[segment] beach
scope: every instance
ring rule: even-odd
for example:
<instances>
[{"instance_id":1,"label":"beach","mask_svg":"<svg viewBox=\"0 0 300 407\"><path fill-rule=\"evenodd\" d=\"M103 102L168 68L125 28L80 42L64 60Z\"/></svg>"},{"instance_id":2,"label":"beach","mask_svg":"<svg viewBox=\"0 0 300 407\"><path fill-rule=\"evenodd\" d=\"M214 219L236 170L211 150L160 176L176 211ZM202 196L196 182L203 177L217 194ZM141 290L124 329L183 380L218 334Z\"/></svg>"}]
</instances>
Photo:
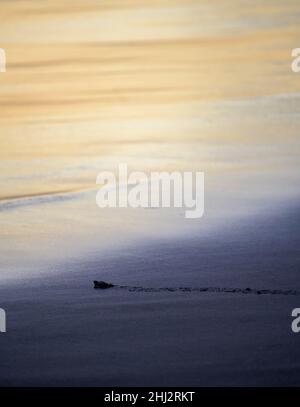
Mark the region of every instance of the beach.
<instances>
[{"instance_id":1,"label":"beach","mask_svg":"<svg viewBox=\"0 0 300 407\"><path fill-rule=\"evenodd\" d=\"M161 288L166 287L205 287L209 286L288 290L300 290L299 275L299 214L297 206L293 211L278 214L251 225L245 225L239 230L223 236L215 236L204 242L199 239L174 240L171 244L166 241L160 244L123 250L116 256L89 260L83 263L67 264L56 274L60 277L43 277L16 283L0 290L1 300L8 314L7 333L1 336L1 358L0 381L2 386L299 386L300 374L300 355L297 335L291 331L291 310L299 306L299 296L287 295L195 292L163 291L148 292L117 288L94 290L93 279L109 281L121 285Z\"/></svg>"},{"instance_id":2,"label":"beach","mask_svg":"<svg viewBox=\"0 0 300 407\"><path fill-rule=\"evenodd\" d=\"M266 2L241 0L102 0L61 0L27 1L3 0L0 6L0 47L6 54L6 70L0 74L0 306L7 314L7 331L0 333L0 386L300 386L299 335L291 331L292 309L300 307L299 155L300 80L291 67L291 51L300 45L299 2L274 0ZM185 208L98 208L96 198L101 186L96 183L99 173L110 172L117 177L119 164L125 164L129 172L204 173L204 216L196 219L185 219ZM93 280L110 282L116 286L105 290L94 289Z\"/></svg>"}]
</instances>

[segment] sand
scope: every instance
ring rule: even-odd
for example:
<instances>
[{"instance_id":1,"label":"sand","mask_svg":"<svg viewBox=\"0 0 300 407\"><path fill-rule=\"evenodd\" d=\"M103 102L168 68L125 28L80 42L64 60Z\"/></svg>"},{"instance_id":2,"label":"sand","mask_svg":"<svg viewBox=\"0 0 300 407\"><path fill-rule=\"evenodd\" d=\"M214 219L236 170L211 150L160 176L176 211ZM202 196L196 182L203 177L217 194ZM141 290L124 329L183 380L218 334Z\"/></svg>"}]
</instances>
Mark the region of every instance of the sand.
<instances>
[{"instance_id":1,"label":"sand","mask_svg":"<svg viewBox=\"0 0 300 407\"><path fill-rule=\"evenodd\" d=\"M116 288L105 290L94 290L92 282L97 277L117 284L136 285L147 287L199 287L210 286L267 289L300 289L299 270L299 217L297 208L255 223L242 225L237 229L227 228L222 235L203 240L199 238L161 242L120 251L118 256L84 259L74 271L73 264L65 264L59 275L50 275L17 282L0 288L1 306L7 310L7 333L0 335L1 351L0 386L244 386L300 386L300 361L299 336L291 331L291 310L300 306L300 297L289 295L226 293L222 292L138 291Z\"/></svg>"}]
</instances>

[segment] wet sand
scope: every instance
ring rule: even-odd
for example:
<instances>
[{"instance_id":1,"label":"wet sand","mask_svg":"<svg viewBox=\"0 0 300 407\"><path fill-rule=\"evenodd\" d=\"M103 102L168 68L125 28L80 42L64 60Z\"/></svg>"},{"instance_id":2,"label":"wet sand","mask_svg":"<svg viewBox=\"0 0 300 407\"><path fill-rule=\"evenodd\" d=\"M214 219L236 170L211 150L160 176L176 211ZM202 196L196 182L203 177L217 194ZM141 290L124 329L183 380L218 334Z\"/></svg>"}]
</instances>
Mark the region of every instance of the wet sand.
<instances>
[{"instance_id":1,"label":"wet sand","mask_svg":"<svg viewBox=\"0 0 300 407\"><path fill-rule=\"evenodd\" d=\"M236 385L241 386L300 386L300 364L299 337L291 331L291 310L299 306L299 297L292 295L229 293L224 292L138 291L116 288L105 290L93 290L93 279L101 279L119 284L158 288L182 286L196 287L209 286L223 287L233 285L240 288L300 290L299 269L299 250L300 236L298 208L250 225L245 224L237 230L229 229L221 236L203 240L196 239L168 242L120 251L118 256L85 260L74 269L73 264L66 264L59 278L52 276L21 281L0 290L1 302L8 315L7 333L0 336L1 350L0 384L12 386L192 386Z\"/></svg>"}]
</instances>

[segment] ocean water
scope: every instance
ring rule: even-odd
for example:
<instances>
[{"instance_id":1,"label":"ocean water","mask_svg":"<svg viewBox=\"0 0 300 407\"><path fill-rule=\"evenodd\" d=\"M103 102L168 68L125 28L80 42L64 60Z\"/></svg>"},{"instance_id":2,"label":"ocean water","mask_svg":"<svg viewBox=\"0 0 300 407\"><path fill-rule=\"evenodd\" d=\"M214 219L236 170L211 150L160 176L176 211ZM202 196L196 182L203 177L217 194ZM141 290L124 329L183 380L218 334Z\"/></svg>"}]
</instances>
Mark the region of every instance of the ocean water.
<instances>
[{"instance_id":1,"label":"ocean water","mask_svg":"<svg viewBox=\"0 0 300 407\"><path fill-rule=\"evenodd\" d=\"M66 260L75 262L121 248L132 251L139 243L223 233L224 226L238 227L239 222L250 222L293 208L299 201L299 148L300 78L290 70L291 50L298 46L300 6L297 1L271 1L262 6L260 1L230 1L223 5L216 1L152 1L101 2L89 0L70 5L67 1L44 1L42 5L29 0L25 6L18 1L6 1L1 4L0 46L7 52L7 72L0 75L0 246L1 282L18 280L55 272L55 265ZM205 171L205 215L199 220L185 220L183 210L99 209L96 205L96 176L100 171L109 170L116 172L119 162L126 163L132 171Z\"/></svg>"}]
</instances>

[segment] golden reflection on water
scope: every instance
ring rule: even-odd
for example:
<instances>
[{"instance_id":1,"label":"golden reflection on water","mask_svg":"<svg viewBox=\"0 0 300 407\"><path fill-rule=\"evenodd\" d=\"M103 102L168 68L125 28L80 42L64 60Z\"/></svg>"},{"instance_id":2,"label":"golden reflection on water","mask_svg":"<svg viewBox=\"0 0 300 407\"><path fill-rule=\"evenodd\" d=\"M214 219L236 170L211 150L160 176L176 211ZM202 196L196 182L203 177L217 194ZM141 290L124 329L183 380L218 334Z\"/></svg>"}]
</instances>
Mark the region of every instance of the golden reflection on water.
<instances>
[{"instance_id":1,"label":"golden reflection on water","mask_svg":"<svg viewBox=\"0 0 300 407\"><path fill-rule=\"evenodd\" d=\"M134 169L196 168L208 171L241 171L253 167L261 169L272 164L266 161L262 150L267 146L285 144L285 153L295 154L296 126L292 112L299 113L299 99L271 99L275 95L295 94L300 91L300 80L290 71L291 49L299 45L300 31L297 17L300 7L298 1L251 1L142 0L76 1L7 1L0 4L0 45L7 52L7 72L0 75L0 138L1 182L0 198L4 198L93 187L98 170L115 168L119 161L126 162Z\"/></svg>"}]
</instances>

